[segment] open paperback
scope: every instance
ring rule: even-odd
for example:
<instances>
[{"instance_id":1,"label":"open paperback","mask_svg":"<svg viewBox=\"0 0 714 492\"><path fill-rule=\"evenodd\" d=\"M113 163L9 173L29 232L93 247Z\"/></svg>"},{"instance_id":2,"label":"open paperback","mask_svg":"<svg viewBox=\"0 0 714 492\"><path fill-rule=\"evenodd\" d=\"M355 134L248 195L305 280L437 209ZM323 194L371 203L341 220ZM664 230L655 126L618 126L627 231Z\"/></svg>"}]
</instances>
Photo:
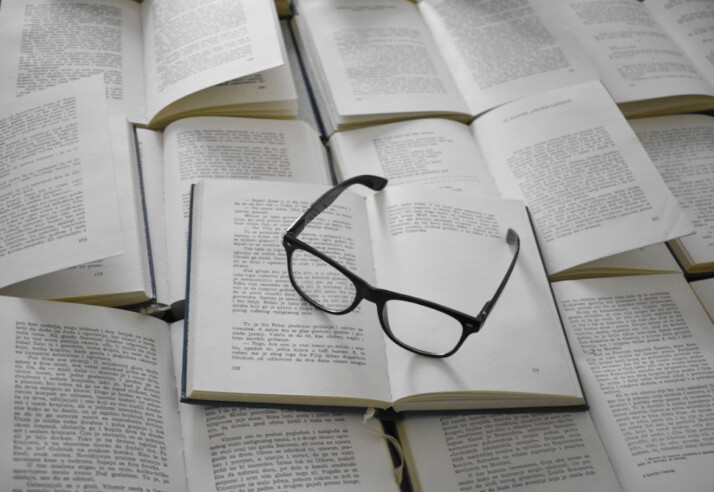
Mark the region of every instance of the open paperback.
<instances>
[{"instance_id":1,"label":"open paperback","mask_svg":"<svg viewBox=\"0 0 714 492\"><path fill-rule=\"evenodd\" d=\"M183 2L172 0L84 0L78 1L22 0L4 3L0 11L0 43L4 47L0 62L0 99L12 98L67 81L98 74L104 75L110 115L128 118L131 122L160 127L177 118L199 114L283 117L296 117L297 110L290 68L286 61L274 2L270 0L222 0L207 2Z\"/></svg>"},{"instance_id":2,"label":"open paperback","mask_svg":"<svg viewBox=\"0 0 714 492\"><path fill-rule=\"evenodd\" d=\"M290 287L281 235L326 188L308 184L204 180L194 187L190 243L183 395L188 400L198 400L391 408L395 411L557 406L580 406L584 403L525 207L520 201L484 198L412 186L391 187L366 198L348 190L305 229L306 241L333 256L375 286L427 299L476 316L484 302L492 297L514 254L504 238L509 227L521 236L521 247L514 271L482 330L470 337L455 354L445 359L432 359L406 351L385 338L375 308L368 301L346 316L327 315L308 304Z\"/></svg>"},{"instance_id":3,"label":"open paperback","mask_svg":"<svg viewBox=\"0 0 714 492\"><path fill-rule=\"evenodd\" d=\"M634 272L679 271L668 250L660 244L645 251L639 249L690 233L693 228L632 130L601 84L586 83L529 97L496 108L468 125L444 119L421 119L338 132L329 140L339 180L365 173L387 177L392 184L415 183L484 195L518 198L525 201L531 213L547 271L552 280L572 276L625 274Z\"/></svg>"},{"instance_id":4,"label":"open paperback","mask_svg":"<svg viewBox=\"0 0 714 492\"><path fill-rule=\"evenodd\" d=\"M173 358L181 352L181 325L172 326L180 343L173 354L168 324L154 318L116 309L0 296L0 369L5 376L0 382L0 469L4 487L23 492L35 490L150 490L156 492L202 492L232 489L248 490L313 488L326 491L399 490L385 440L378 421L363 422L363 414L326 412L190 406L178 404Z\"/></svg>"},{"instance_id":5,"label":"open paperback","mask_svg":"<svg viewBox=\"0 0 714 492\"><path fill-rule=\"evenodd\" d=\"M397 0L299 0L293 20L320 111L324 115L328 136L337 130L410 118L445 116L465 122L509 101L587 81L602 80L627 116L708 109L714 107L714 81L706 28L712 7L703 1L674 6L658 2L565 1L531 0L520 2L467 2L456 0L423 0L413 3Z\"/></svg>"},{"instance_id":6,"label":"open paperback","mask_svg":"<svg viewBox=\"0 0 714 492\"><path fill-rule=\"evenodd\" d=\"M121 228L115 226L112 232L122 232L114 246L124 244L124 252L111 258L82 264L13 284L0 290L3 295L62 300L111 306L132 306L156 301L160 304L179 306L185 295L185 274L189 195L191 183L205 177L254 179L289 180L323 183L329 182L325 152L317 134L304 123L295 121L240 118L207 117L184 119L168 126L163 133L146 129L133 129L124 119L112 118L110 122L112 155L121 215ZM102 196L105 200L111 196L107 187Z\"/></svg>"}]
</instances>

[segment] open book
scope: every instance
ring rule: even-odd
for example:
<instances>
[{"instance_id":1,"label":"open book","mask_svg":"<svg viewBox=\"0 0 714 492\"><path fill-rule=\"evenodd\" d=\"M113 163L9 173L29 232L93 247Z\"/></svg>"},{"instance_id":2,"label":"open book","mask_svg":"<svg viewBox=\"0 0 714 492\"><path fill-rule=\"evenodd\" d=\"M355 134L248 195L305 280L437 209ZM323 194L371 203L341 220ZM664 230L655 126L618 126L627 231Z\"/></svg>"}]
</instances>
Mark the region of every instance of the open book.
<instances>
[{"instance_id":1,"label":"open book","mask_svg":"<svg viewBox=\"0 0 714 492\"><path fill-rule=\"evenodd\" d=\"M223 0L207 2L184 2L172 0L74 0L58 3L47 0L22 0L3 3L0 12L0 40L3 50L0 60L0 99L12 98L63 82L97 74L104 74L110 115L127 117L131 122L160 127L177 118L199 114L281 117L296 117L297 111L295 91L272 0Z\"/></svg>"},{"instance_id":2,"label":"open book","mask_svg":"<svg viewBox=\"0 0 714 492\"><path fill-rule=\"evenodd\" d=\"M392 184L416 183L484 195L518 198L525 201L531 214L548 273L552 279L590 275L608 275L679 270L670 254L661 244L646 250L639 249L690 233L692 226L628 124L601 84L594 82L539 94L503 105L478 118L468 126L448 119L421 119L338 132L329 140L338 179L365 173L387 177Z\"/></svg>"},{"instance_id":3,"label":"open book","mask_svg":"<svg viewBox=\"0 0 714 492\"><path fill-rule=\"evenodd\" d=\"M415 491L443 490L550 492L560 491L699 492L712 487L711 457L714 450L712 406L714 373L714 328L680 273L676 274L565 281L556 283L554 288L583 381L584 389L591 411L583 412L419 416L407 415L398 423L398 433L406 459L408 474Z\"/></svg>"},{"instance_id":4,"label":"open book","mask_svg":"<svg viewBox=\"0 0 714 492\"><path fill-rule=\"evenodd\" d=\"M328 315L305 302L290 285L281 236L327 187L306 184L204 180L194 187L190 243L183 395L187 400L198 400L392 408L396 411L555 406L579 406L584 403L525 207L517 200L483 198L424 187L394 186L366 198L348 189L304 230L303 239L347 266L373 286L425 299L476 316L487 301L493 297L515 253L505 239L509 227L520 235L520 255L500 297L481 330L467 339L458 351L446 359L434 359L409 352L391 342L382 331L375 307L366 301L346 316Z\"/></svg>"},{"instance_id":5,"label":"open book","mask_svg":"<svg viewBox=\"0 0 714 492\"><path fill-rule=\"evenodd\" d=\"M96 77L63 85L0 104L0 287L51 272L122 253L124 247L119 228L119 215L106 108L101 81Z\"/></svg>"},{"instance_id":6,"label":"open book","mask_svg":"<svg viewBox=\"0 0 714 492\"><path fill-rule=\"evenodd\" d=\"M124 244L124 252L111 258L77 266L14 284L0 291L4 295L62 300L111 306L127 306L147 303L153 300L182 310L180 303L185 296L186 248L188 224L188 204L191 184L203 177L284 180L291 180L327 184L329 180L324 148L316 132L298 121L240 118L198 117L183 119L170 125L162 132L145 129L133 130L125 120L113 118L111 122L111 144L121 217L121 227L115 226L112 231L123 233L112 246ZM110 197L111 187L99 195L106 199ZM55 255L44 255L56 260Z\"/></svg>"},{"instance_id":7,"label":"open book","mask_svg":"<svg viewBox=\"0 0 714 492\"><path fill-rule=\"evenodd\" d=\"M671 248L686 274L690 275L714 273L714 163L714 117L704 115L673 115L648 118L635 119L630 122L638 137L678 202L695 227L695 233L669 242Z\"/></svg>"},{"instance_id":8,"label":"open book","mask_svg":"<svg viewBox=\"0 0 714 492\"><path fill-rule=\"evenodd\" d=\"M363 422L361 414L179 405L173 359L180 356L181 343L173 354L169 325L155 318L109 308L5 297L0 297L0 369L4 375L0 383L0 471L5 489L19 491L72 489L92 487L98 490L151 490L157 492L200 492L226 490L255 490L269 486L275 489L317 488L328 491L399 490L392 471L393 467L378 421ZM172 327L180 343L182 325Z\"/></svg>"},{"instance_id":9,"label":"open book","mask_svg":"<svg viewBox=\"0 0 714 492\"><path fill-rule=\"evenodd\" d=\"M165 304L176 304L184 299L186 291L186 264L189 208L191 185L204 178L309 182L307 183L330 184L329 170L324 147L317 133L303 122L244 118L198 117L179 120L169 125L162 133L141 129L136 131L141 147L143 179L149 227L154 251L154 267L156 271L158 301Z\"/></svg>"},{"instance_id":10,"label":"open book","mask_svg":"<svg viewBox=\"0 0 714 492\"><path fill-rule=\"evenodd\" d=\"M706 31L699 31L700 23L669 21L661 25L641 2L578 1L468 2L453 0L422 0L414 4L400 0L302 0L296 3L294 21L312 85L329 135L336 130L380 122L428 116L447 116L464 122L508 101L585 81L601 79L626 114L635 115L714 108L714 78L706 44ZM675 19L683 14L662 8L652 10ZM704 3L699 7L705 20L712 10Z\"/></svg>"}]
</instances>

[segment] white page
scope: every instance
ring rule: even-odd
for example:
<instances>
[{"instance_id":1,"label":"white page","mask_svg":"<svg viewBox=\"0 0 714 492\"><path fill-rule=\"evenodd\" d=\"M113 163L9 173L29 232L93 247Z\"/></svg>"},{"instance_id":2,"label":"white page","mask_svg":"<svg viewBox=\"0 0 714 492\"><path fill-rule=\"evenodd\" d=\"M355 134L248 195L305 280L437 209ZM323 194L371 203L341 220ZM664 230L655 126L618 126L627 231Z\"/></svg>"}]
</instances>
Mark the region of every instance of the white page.
<instances>
[{"instance_id":1,"label":"white page","mask_svg":"<svg viewBox=\"0 0 714 492\"><path fill-rule=\"evenodd\" d=\"M111 118L110 127L114 169L116 180L124 253L113 257L76 266L30 279L1 290L3 295L49 299L90 297L133 292L145 292L150 298L153 294L149 266L143 214L137 174L136 154L133 135L133 130L124 118ZM82 301L92 303L91 298Z\"/></svg>"},{"instance_id":2,"label":"white page","mask_svg":"<svg viewBox=\"0 0 714 492\"><path fill-rule=\"evenodd\" d=\"M146 122L140 5L135 0L18 0L3 2L0 12L0 44L2 51L0 58L0 101L16 97L96 74L104 74L109 115L125 117L131 121Z\"/></svg>"},{"instance_id":3,"label":"white page","mask_svg":"<svg viewBox=\"0 0 714 492\"><path fill-rule=\"evenodd\" d=\"M497 489L533 492L617 492L621 489L589 414L585 412L560 413L518 413L424 416L408 416L399 424L399 433L403 446L410 448L416 467L409 469L410 477L416 475L420 486L415 490L459 490L473 492L489 492Z\"/></svg>"},{"instance_id":4,"label":"white page","mask_svg":"<svg viewBox=\"0 0 714 492\"><path fill-rule=\"evenodd\" d=\"M260 486L290 489L305 488L321 491L397 490L391 459L381 426L376 419L365 420L361 411L341 412L252 407L210 406L187 404L179 407L189 490L249 489ZM171 327L175 367L181 368L183 340L183 322L175 322Z\"/></svg>"},{"instance_id":5,"label":"white page","mask_svg":"<svg viewBox=\"0 0 714 492\"><path fill-rule=\"evenodd\" d=\"M498 108L476 120L473 126L477 141L504 196L521 197L529 207L548 273L553 274L587 262L692 233L692 225L684 214L619 110L600 83L586 83L522 99Z\"/></svg>"},{"instance_id":6,"label":"white page","mask_svg":"<svg viewBox=\"0 0 714 492\"><path fill-rule=\"evenodd\" d=\"M169 301L173 303L185 297L185 272L190 190L192 184L203 178L242 179L281 181L294 181L329 184L323 147L317 136L304 122L238 118L203 117L179 120L170 125L164 132L164 205L167 240L167 260L169 275Z\"/></svg>"},{"instance_id":7,"label":"white page","mask_svg":"<svg viewBox=\"0 0 714 492\"><path fill-rule=\"evenodd\" d=\"M150 317L114 309L55 302L0 297L0 369L4 375L0 382L0 470L4 490L82 490L89 484L99 490L150 490L158 492L180 492L186 490L179 422L168 327L164 322Z\"/></svg>"},{"instance_id":8,"label":"white page","mask_svg":"<svg viewBox=\"0 0 714 492\"><path fill-rule=\"evenodd\" d=\"M560 3L547 0L530 0L523 2L465 2L458 0L425 0L418 3L419 9L453 75L469 107L471 114L477 115L502 104L525 96L598 78L597 73L586 55L574 41L573 36L557 19L554 10L560 7Z\"/></svg>"},{"instance_id":9,"label":"white page","mask_svg":"<svg viewBox=\"0 0 714 492\"><path fill-rule=\"evenodd\" d=\"M184 97L162 109L153 119L151 127L163 128L170 122L183 117L212 115L217 116L230 116L237 114L244 116L284 118L297 114L297 96L294 74L299 74L299 66L296 72L287 61L288 57L285 44L285 35L278 27L278 18L274 17L282 57L286 62L275 67L212 86Z\"/></svg>"},{"instance_id":10,"label":"white page","mask_svg":"<svg viewBox=\"0 0 714 492\"><path fill-rule=\"evenodd\" d=\"M553 286L593 419L624 489L631 492L697 492L709 489L712 483L712 454L714 450L714 418L711 412L714 402L714 326L680 273L557 282Z\"/></svg>"},{"instance_id":11,"label":"white page","mask_svg":"<svg viewBox=\"0 0 714 492\"><path fill-rule=\"evenodd\" d=\"M4 286L39 275L119 254L123 251L105 99L100 77L77 81L8 102L0 108L0 133L3 137L5 155L0 161L5 169L0 200L4 205L0 213L1 235L4 239L0 253L0 285Z\"/></svg>"},{"instance_id":12,"label":"white page","mask_svg":"<svg viewBox=\"0 0 714 492\"><path fill-rule=\"evenodd\" d=\"M240 401L348 405L355 399L384 407L390 400L382 336L375 310L367 306L344 316L331 316L306 303L290 284L282 235L328 187L311 184L228 180L203 180L201 196L194 195L194 201L187 326L188 336L186 395L191 398L191 388L219 394L231 399L230 393L240 393ZM349 268L369 282L373 281L369 236L363 198L348 192L311 223L300 237L323 251L333 254ZM346 223L351 225L347 231L339 230Z\"/></svg>"},{"instance_id":13,"label":"white page","mask_svg":"<svg viewBox=\"0 0 714 492\"><path fill-rule=\"evenodd\" d=\"M513 257L513 250L505 241L507 228L513 228L521 237L521 250L513 272L492 312L479 332L470 336L456 353L445 359L434 359L412 353L385 339L391 386L394 400L417 394L470 391L532 393L577 396L580 392L536 244L522 203L514 200L487 199L465 194L427 188L398 186L389 187L367 200L378 287L426 299L476 316L495 293ZM508 400L493 398L492 407L503 408L509 405Z\"/></svg>"},{"instance_id":14,"label":"white page","mask_svg":"<svg viewBox=\"0 0 714 492\"><path fill-rule=\"evenodd\" d=\"M451 112L466 112L466 107L420 16L412 4L400 0L301 0L298 7L298 20L303 22L309 32L300 32L303 37L310 36L329 89L332 104L340 116L350 116L391 113L414 113L430 111Z\"/></svg>"},{"instance_id":15,"label":"white page","mask_svg":"<svg viewBox=\"0 0 714 492\"><path fill-rule=\"evenodd\" d=\"M145 0L142 5L146 84L148 114L151 119L163 108L175 101L197 91L247 75L272 68L284 63L281 51L274 1L270 0L216 0L193 3L181 3L177 5L168 0Z\"/></svg>"},{"instance_id":16,"label":"white page","mask_svg":"<svg viewBox=\"0 0 714 492\"><path fill-rule=\"evenodd\" d=\"M695 227L695 233L678 240L684 246L692 263L714 263L714 117L702 115L676 115L632 120L630 123L667 185Z\"/></svg>"},{"instance_id":17,"label":"white page","mask_svg":"<svg viewBox=\"0 0 714 492\"><path fill-rule=\"evenodd\" d=\"M714 85L714 38L712 34L712 19L714 15L714 4L708 0L700 1L693 0L676 2L667 2L660 0L647 0L642 3L648 9L688 56L699 71L709 83Z\"/></svg>"},{"instance_id":18,"label":"white page","mask_svg":"<svg viewBox=\"0 0 714 492\"><path fill-rule=\"evenodd\" d=\"M499 196L498 190L488 167L468 127L461 123L445 119L424 118L337 132L331 137L330 142L338 178L344 179L361 174L371 174L386 177L391 185L410 183L428 185L458 191L463 191L484 196Z\"/></svg>"},{"instance_id":19,"label":"white page","mask_svg":"<svg viewBox=\"0 0 714 492\"><path fill-rule=\"evenodd\" d=\"M569 26L597 65L602 81L617 103L686 94L705 94L714 95L714 86L698 73L683 51L656 21L640 1L569 0L561 3L561 21Z\"/></svg>"}]
</instances>

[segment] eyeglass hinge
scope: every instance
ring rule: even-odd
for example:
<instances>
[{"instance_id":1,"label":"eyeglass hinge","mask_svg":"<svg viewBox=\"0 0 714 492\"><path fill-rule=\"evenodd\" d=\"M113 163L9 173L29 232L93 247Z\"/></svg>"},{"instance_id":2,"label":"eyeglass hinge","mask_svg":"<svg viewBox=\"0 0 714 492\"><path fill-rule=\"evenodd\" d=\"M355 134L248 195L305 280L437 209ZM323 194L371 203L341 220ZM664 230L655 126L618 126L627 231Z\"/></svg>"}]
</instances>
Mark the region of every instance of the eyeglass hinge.
<instances>
[{"instance_id":1,"label":"eyeglass hinge","mask_svg":"<svg viewBox=\"0 0 714 492\"><path fill-rule=\"evenodd\" d=\"M491 301L487 301L484 305L479 314L476 318L482 323L484 322L490 312L491 307L492 303Z\"/></svg>"}]
</instances>

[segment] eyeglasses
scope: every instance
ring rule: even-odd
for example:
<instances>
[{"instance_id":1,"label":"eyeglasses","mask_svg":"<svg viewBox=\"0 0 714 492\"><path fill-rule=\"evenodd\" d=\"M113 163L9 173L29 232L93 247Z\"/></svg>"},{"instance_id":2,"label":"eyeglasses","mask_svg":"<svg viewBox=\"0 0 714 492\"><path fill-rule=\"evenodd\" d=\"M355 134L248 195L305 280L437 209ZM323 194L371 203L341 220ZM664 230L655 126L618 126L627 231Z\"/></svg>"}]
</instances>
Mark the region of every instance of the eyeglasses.
<instances>
[{"instance_id":1,"label":"eyeglasses","mask_svg":"<svg viewBox=\"0 0 714 492\"><path fill-rule=\"evenodd\" d=\"M520 250L520 238L514 230L508 229L505 241L514 248L513 257L505 275L492 298L486 302L476 317L430 301L391 291L374 287L330 257L302 241L297 237L311 221L332 204L343 191L354 184L361 184L375 191L383 189L387 183L387 179L376 176L360 175L346 180L327 191L314 202L283 236L283 244L286 251L289 277L293 287L305 300L320 310L336 315L341 315L351 312L364 299L375 303L382 329L393 342L407 350L421 355L438 358L448 357L457 351L468 336L480 330L504 288L514 268Z\"/></svg>"}]
</instances>

